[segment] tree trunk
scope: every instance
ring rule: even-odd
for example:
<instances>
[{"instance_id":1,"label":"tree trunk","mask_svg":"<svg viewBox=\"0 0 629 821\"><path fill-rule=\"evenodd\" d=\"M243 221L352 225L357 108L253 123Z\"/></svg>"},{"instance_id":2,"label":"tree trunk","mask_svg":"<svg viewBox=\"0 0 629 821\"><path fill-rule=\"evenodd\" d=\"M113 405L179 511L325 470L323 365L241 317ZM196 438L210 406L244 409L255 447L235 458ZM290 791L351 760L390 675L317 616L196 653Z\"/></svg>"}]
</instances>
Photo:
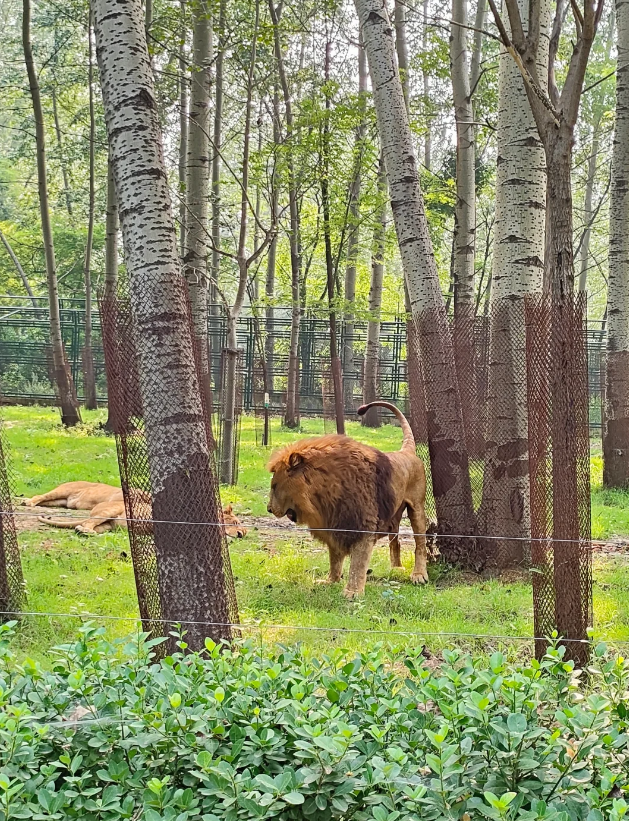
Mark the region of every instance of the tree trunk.
<instances>
[{"instance_id":1,"label":"tree trunk","mask_svg":"<svg viewBox=\"0 0 629 821\"><path fill-rule=\"evenodd\" d=\"M71 374L65 356L62 337L55 255L49 204L47 182L47 171L44 122L38 78L34 63L30 35L31 8L29 0L23 0L23 25L22 32L24 52L35 123L37 154L38 188L49 300L50 332L54 374L60 404L62 423L67 426L73 426L81 421L80 413Z\"/></svg>"},{"instance_id":2,"label":"tree trunk","mask_svg":"<svg viewBox=\"0 0 629 821\"><path fill-rule=\"evenodd\" d=\"M629 7L620 0L616 0L617 32L616 112L612 162L610 197L609 273L607 308L607 350L603 444L604 462L603 485L610 488L624 488L629 486L629 229Z\"/></svg>"},{"instance_id":3,"label":"tree trunk","mask_svg":"<svg viewBox=\"0 0 629 821\"><path fill-rule=\"evenodd\" d=\"M396 51L398 66L407 113L409 109L410 97L410 81L408 51L406 33L406 15L407 3L403 0L395 0L394 5L394 16L395 38Z\"/></svg>"},{"instance_id":4,"label":"tree trunk","mask_svg":"<svg viewBox=\"0 0 629 821\"><path fill-rule=\"evenodd\" d=\"M116 297L118 280L118 235L119 231L118 208L113 170L113 165L110 152L108 158L106 218L105 263L105 272L103 296L105 300L110 301ZM110 433L114 433L114 425L111 410L111 393L113 388L108 377L108 416L103 428Z\"/></svg>"},{"instance_id":5,"label":"tree trunk","mask_svg":"<svg viewBox=\"0 0 629 821\"><path fill-rule=\"evenodd\" d=\"M285 416L284 423L288 428L296 428L299 424L299 339L301 312L300 286L301 282L301 247L299 201L293 155L293 147L294 132L291 95L286 75L282 53L278 14L273 0L269 0L269 9L274 31L274 49L276 65L284 100L286 124L287 167L290 223L290 234L289 238L291 266L291 323Z\"/></svg>"},{"instance_id":6,"label":"tree trunk","mask_svg":"<svg viewBox=\"0 0 629 821\"><path fill-rule=\"evenodd\" d=\"M91 19L88 25L88 79L90 134L89 145L89 198L88 225L84 259L85 311L84 345L83 356L85 408L89 410L97 410L97 401L92 342L92 299L91 266L94 227L95 205L95 122L93 86L93 65Z\"/></svg>"},{"instance_id":7,"label":"tree trunk","mask_svg":"<svg viewBox=\"0 0 629 821\"><path fill-rule=\"evenodd\" d=\"M490 349L488 367L488 415L480 531L490 536L512 536L514 540L491 540L486 543L486 553L491 563L506 566L523 563L527 556L527 543L523 540L530 537L530 502L524 297L542 291L546 202L546 169L545 154L533 116L527 103L523 80L511 56L504 49L500 56L499 74L498 147L493 255L491 287ZM542 28L544 48L540 49L539 76L547 77L548 45L548 21ZM529 7L522 1L520 7L523 12Z\"/></svg>"},{"instance_id":8,"label":"tree trunk","mask_svg":"<svg viewBox=\"0 0 629 821\"><path fill-rule=\"evenodd\" d=\"M73 216L72 200L67 167L65 160L63 146L63 141L58 112L57 96L54 84L51 89L51 94L53 113L53 117L57 141L57 145L59 153L59 159L64 187L64 193L68 215L72 220Z\"/></svg>"},{"instance_id":9,"label":"tree trunk","mask_svg":"<svg viewBox=\"0 0 629 821\"><path fill-rule=\"evenodd\" d=\"M268 252L265 289L266 301L265 376L265 392L272 394L274 390L274 332L274 308L276 263L278 238L276 233L271 240ZM280 117L279 88L276 79L274 83L273 100L273 139L274 149L278 152L281 141ZM277 224L278 218L279 196L277 173L277 157L275 157L271 182L270 206L272 223Z\"/></svg>"},{"instance_id":10,"label":"tree trunk","mask_svg":"<svg viewBox=\"0 0 629 821\"><path fill-rule=\"evenodd\" d=\"M371 279L369 298L369 316L364 366L363 402L367 404L380 398L379 372L381 308L383 287L386 228L387 185L384 161L381 155L378 176L378 194L380 198L378 209L376 214L373 238ZM379 408L372 408L362 416L362 424L367 427L376 428L380 426Z\"/></svg>"},{"instance_id":11,"label":"tree trunk","mask_svg":"<svg viewBox=\"0 0 629 821\"><path fill-rule=\"evenodd\" d=\"M225 351L227 359L225 370L225 382L222 386L223 395L223 435L221 451L221 468L220 479L223 484L232 485L237 483L237 473L236 456L237 450L236 431L237 370L238 356L236 332L236 325L244 304L249 270L247 251L249 201L248 196L249 182L252 103L259 19L259 2L256 0L254 30L250 54L245 111L242 164L240 178L241 191L239 237L236 255L239 273L238 288L233 306L229 311L227 341Z\"/></svg>"},{"instance_id":12,"label":"tree trunk","mask_svg":"<svg viewBox=\"0 0 629 821\"><path fill-rule=\"evenodd\" d=\"M221 0L219 7L218 36L218 50L216 59L213 132L211 184L211 198L212 202L211 215L212 251L211 262L210 299L211 304L210 315L214 319L211 340L211 349L215 356L219 353L220 345L220 336L218 332L218 318L220 314L218 303L218 294L217 289L220 279L220 266L221 228L220 224L221 210L221 163L223 102L224 92L223 84L224 76L224 56L226 45L226 24L227 0Z\"/></svg>"},{"instance_id":13,"label":"tree trunk","mask_svg":"<svg viewBox=\"0 0 629 821\"><path fill-rule=\"evenodd\" d=\"M352 409L354 402L353 396L355 383L354 374L354 319L353 306L356 294L357 261L359 249L360 209L361 182L366 126L366 109L367 73L366 57L363 46L359 43L358 52L359 103L361 118L356 134L354 149L354 162L349 200L349 228L347 242L347 260L345 274L344 298L346 307L345 320L345 330L342 355L343 361L342 368L344 379L345 408Z\"/></svg>"},{"instance_id":14,"label":"tree trunk","mask_svg":"<svg viewBox=\"0 0 629 821\"><path fill-rule=\"evenodd\" d=\"M431 171L432 159L432 140L430 102L430 88L429 75L427 71L423 70L422 74L423 86L425 121L424 154L424 165L427 170ZM422 37L422 50L426 54L428 46L428 0L423 0L422 9L423 18Z\"/></svg>"},{"instance_id":15,"label":"tree trunk","mask_svg":"<svg viewBox=\"0 0 629 821\"><path fill-rule=\"evenodd\" d=\"M451 339L425 212L413 142L397 68L390 22L384 0L355 0L368 59L381 144L386 167L393 216L414 319L419 333L425 382L434 493L441 533L472 535L474 528L471 489L466 448ZM471 554L470 545L461 546L461 538L443 544L442 552L459 557Z\"/></svg>"},{"instance_id":16,"label":"tree trunk","mask_svg":"<svg viewBox=\"0 0 629 821\"><path fill-rule=\"evenodd\" d=\"M547 147L548 184L547 201L549 228L546 261L548 280L551 286L552 324L551 339L550 386L552 401L551 426L552 452L553 534L554 541L553 557L555 585L561 584L561 595L555 598L555 620L559 635L584 637L587 624L582 624L582 590L577 546L580 537L579 516L578 438L575 432L575 407L573 370L570 366L574 360L572 327L573 323L574 275L571 173L573 130L563 122L549 137Z\"/></svg>"},{"instance_id":17,"label":"tree trunk","mask_svg":"<svg viewBox=\"0 0 629 821\"><path fill-rule=\"evenodd\" d=\"M588 160L584 207L584 228L580 252L580 268L578 290L582 292L587 292L587 277L589 265L589 252L592 229L593 215L593 193L597 169L597 165L600 143L600 131L601 117L597 114L593 126L592 141Z\"/></svg>"},{"instance_id":18,"label":"tree trunk","mask_svg":"<svg viewBox=\"0 0 629 821\"><path fill-rule=\"evenodd\" d=\"M187 223L186 200L186 167L188 147L188 119L189 115L188 108L188 75L186 57L187 26L186 13L186 0L180 0L180 25L179 70L178 78L179 88L179 123L180 127L179 140L179 150L178 173L180 206L179 207L180 237L180 254L183 260L186 252L186 227Z\"/></svg>"},{"instance_id":19,"label":"tree trunk","mask_svg":"<svg viewBox=\"0 0 629 821\"><path fill-rule=\"evenodd\" d=\"M330 116L331 102L328 87L330 76L331 44L329 39L326 43L324 77L326 91L325 114L322 137L322 159L321 190L326 268L326 273L329 319L330 339L330 360L334 399L336 428L337 434L341 435L345 434L342 371L337 339L337 329L336 312L334 308L335 295L335 272L331 238L330 211L329 175L330 157Z\"/></svg>"},{"instance_id":20,"label":"tree trunk","mask_svg":"<svg viewBox=\"0 0 629 821\"><path fill-rule=\"evenodd\" d=\"M155 541L162 616L167 630L177 623L183 623L189 648L201 651L207 634L216 640L231 638L229 603L225 585L230 572L219 530L193 523L222 520L212 463L194 352L194 333L188 321L188 305L183 285L156 102L140 1L94 0L94 20L103 99L124 239L152 490Z\"/></svg>"},{"instance_id":21,"label":"tree trunk","mask_svg":"<svg viewBox=\"0 0 629 821\"><path fill-rule=\"evenodd\" d=\"M213 59L211 14L209 4L203 0L198 0L194 7L191 86L188 145L186 176L186 242L184 258L184 272L187 281L197 353L200 364L202 384L209 414L212 406L211 385L208 356L208 278L207 265L208 247L207 240L210 169L209 144L211 67Z\"/></svg>"},{"instance_id":22,"label":"tree trunk","mask_svg":"<svg viewBox=\"0 0 629 821\"><path fill-rule=\"evenodd\" d=\"M453 266L455 315L458 308L468 309L474 302L474 270L476 225L475 204L475 141L474 112L472 104L470 86L470 74L466 44L467 30L467 0L453 0L450 42L450 54L457 140L456 147L456 189L454 255Z\"/></svg>"},{"instance_id":23,"label":"tree trunk","mask_svg":"<svg viewBox=\"0 0 629 821\"><path fill-rule=\"evenodd\" d=\"M454 306L454 345L458 379L468 451L472 458L478 458L476 386L474 309L475 287L475 239L476 235L475 142L474 112L471 95L471 70L468 64L467 44L468 9L466 0L453 0L450 42L450 53L455 120L457 133L456 154L456 198L452 252L452 274Z\"/></svg>"},{"instance_id":24,"label":"tree trunk","mask_svg":"<svg viewBox=\"0 0 629 821\"><path fill-rule=\"evenodd\" d=\"M27 276L24 270L8 239L0 229L0 240L7 251L15 267L17 272L20 277L34 309L38 308L37 300L31 287Z\"/></svg>"}]
</instances>

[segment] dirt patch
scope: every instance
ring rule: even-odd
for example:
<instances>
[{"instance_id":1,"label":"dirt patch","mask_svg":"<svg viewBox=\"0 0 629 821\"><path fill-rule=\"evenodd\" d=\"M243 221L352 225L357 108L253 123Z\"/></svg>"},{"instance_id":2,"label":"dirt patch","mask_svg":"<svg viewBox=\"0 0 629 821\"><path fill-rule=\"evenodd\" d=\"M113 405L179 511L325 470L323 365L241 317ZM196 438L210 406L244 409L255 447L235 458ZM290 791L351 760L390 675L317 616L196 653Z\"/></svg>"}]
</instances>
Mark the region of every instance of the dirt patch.
<instances>
[{"instance_id":1,"label":"dirt patch","mask_svg":"<svg viewBox=\"0 0 629 821\"><path fill-rule=\"evenodd\" d=\"M38 516L49 516L75 518L78 520L85 517L85 511L76 511L74 517L64 508L38 507L27 507L19 504L19 500L16 500L14 521L15 520L17 532L30 531L44 531L51 532L51 528L38 520Z\"/></svg>"}]
</instances>

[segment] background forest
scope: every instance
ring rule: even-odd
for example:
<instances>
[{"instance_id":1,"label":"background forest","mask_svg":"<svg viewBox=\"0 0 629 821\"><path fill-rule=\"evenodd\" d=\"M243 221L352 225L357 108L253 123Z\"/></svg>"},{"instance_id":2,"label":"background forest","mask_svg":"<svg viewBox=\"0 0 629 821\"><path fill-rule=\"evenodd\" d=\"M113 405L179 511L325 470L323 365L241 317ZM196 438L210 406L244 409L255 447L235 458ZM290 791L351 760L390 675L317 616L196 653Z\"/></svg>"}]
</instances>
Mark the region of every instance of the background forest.
<instances>
[{"instance_id":1,"label":"background forest","mask_svg":"<svg viewBox=\"0 0 629 821\"><path fill-rule=\"evenodd\" d=\"M321 179L329 179L329 229L335 281L334 304L340 312L368 316L372 256L384 238L383 317L404 312L401 265L382 185L378 185L379 148L370 93L360 90L358 26L353 3L300 0L278 6L283 65L293 121L287 139L286 98L275 65L273 23L265 3L255 11L253 2L213 3L209 59L211 143L216 147L211 174L212 271L227 302L233 304L237 289L244 139L249 141L248 197L256 216L249 214L248 255L267 240L264 250L250 264L245 304L288 306L291 301L290 217L288 205L288 163L292 166L298 200L301 246L300 297L303 306L317 308L326 294L325 218ZM84 297L86 245L93 244L89 265L93 289L104 287L107 192L107 144L95 56L89 46L89 4L46 0L33 6L31 32L35 65L41 90L48 155L48 181L60 297ZM456 131L450 48L452 9L445 3L426 0L422 3L396 3L395 20L407 64L403 69L411 124L422 168L421 180L442 289L451 299L454 289L453 244L456 196ZM46 281L37 192L35 127L22 46L22 3L6 0L0 4L4 34L0 62L0 228L4 245L0 250L0 292L14 295L46 295ZM610 182L615 93L614 8L605 8L589 61L576 133L573 167L574 243L579 288L589 291L589 317L600 320L605 316ZM491 288L498 129L499 42L484 0L466 12L468 29L463 29L473 74L472 103L475 143L476 242L473 285L477 310L483 311ZM192 45L193 4L153 1L147 26L173 196L180 202L179 223L186 221L186 141L191 82L197 71ZM565 19L555 70L560 81L570 56L573 19L562 6ZM271 209L278 208L279 228L276 241L267 238ZM90 184L90 153L93 148L93 180ZM522 108L527 102L521 97L514 104Z\"/></svg>"}]
</instances>

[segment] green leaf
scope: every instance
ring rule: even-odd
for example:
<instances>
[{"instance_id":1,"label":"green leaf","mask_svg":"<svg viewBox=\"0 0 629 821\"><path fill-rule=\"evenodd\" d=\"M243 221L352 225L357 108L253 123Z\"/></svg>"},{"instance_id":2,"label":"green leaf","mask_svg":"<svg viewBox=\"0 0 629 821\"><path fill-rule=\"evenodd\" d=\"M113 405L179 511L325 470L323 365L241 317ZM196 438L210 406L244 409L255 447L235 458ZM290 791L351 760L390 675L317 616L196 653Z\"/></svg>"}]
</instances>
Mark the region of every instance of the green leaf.
<instances>
[{"instance_id":1,"label":"green leaf","mask_svg":"<svg viewBox=\"0 0 629 821\"><path fill-rule=\"evenodd\" d=\"M294 791L283 796L283 800L290 804L295 806L300 805L304 803L305 799L302 793Z\"/></svg>"},{"instance_id":2,"label":"green leaf","mask_svg":"<svg viewBox=\"0 0 629 821\"><path fill-rule=\"evenodd\" d=\"M522 734L526 732L527 728L527 719L522 713L511 713L507 719L507 726L510 733L517 734Z\"/></svg>"}]
</instances>

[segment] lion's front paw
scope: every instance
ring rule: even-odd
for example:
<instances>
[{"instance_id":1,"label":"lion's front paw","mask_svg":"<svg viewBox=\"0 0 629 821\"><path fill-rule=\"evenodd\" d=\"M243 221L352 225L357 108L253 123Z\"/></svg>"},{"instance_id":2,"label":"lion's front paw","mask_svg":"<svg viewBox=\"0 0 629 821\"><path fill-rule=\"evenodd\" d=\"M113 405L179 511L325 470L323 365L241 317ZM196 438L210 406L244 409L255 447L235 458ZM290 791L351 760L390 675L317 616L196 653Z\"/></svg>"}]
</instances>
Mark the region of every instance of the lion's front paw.
<instances>
[{"instance_id":1,"label":"lion's front paw","mask_svg":"<svg viewBox=\"0 0 629 821\"><path fill-rule=\"evenodd\" d=\"M412 584L417 585L424 584L428 583L429 579L427 570L428 569L424 568L419 570L414 570L410 578Z\"/></svg>"},{"instance_id":2,"label":"lion's front paw","mask_svg":"<svg viewBox=\"0 0 629 821\"><path fill-rule=\"evenodd\" d=\"M360 591L354 590L347 588L345 588L343 592L343 596L349 600L353 600L358 598L363 595L364 591Z\"/></svg>"},{"instance_id":3,"label":"lion's front paw","mask_svg":"<svg viewBox=\"0 0 629 821\"><path fill-rule=\"evenodd\" d=\"M326 576L328 577L317 579L315 580L315 584L322 585L334 584L340 581L342 577L336 577Z\"/></svg>"}]
</instances>

